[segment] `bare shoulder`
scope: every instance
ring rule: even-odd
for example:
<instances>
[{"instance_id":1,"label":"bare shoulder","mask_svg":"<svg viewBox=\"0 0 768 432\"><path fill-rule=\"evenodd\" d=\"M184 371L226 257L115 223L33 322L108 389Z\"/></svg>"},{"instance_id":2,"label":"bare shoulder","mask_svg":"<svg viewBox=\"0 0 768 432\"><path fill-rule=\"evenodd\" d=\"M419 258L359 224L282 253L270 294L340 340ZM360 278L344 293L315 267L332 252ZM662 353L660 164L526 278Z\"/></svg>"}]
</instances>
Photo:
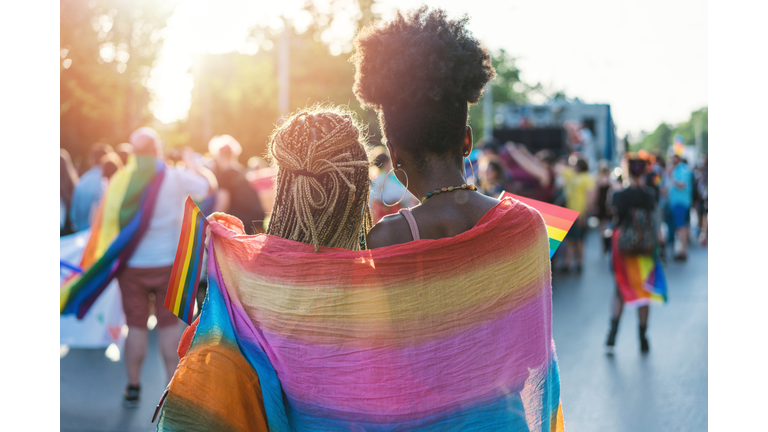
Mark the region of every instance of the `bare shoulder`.
<instances>
[{"instance_id":1,"label":"bare shoulder","mask_svg":"<svg viewBox=\"0 0 768 432\"><path fill-rule=\"evenodd\" d=\"M386 216L379 221L369 232L366 238L366 242L369 249L371 249L409 242L412 238L408 223L400 213Z\"/></svg>"}]
</instances>

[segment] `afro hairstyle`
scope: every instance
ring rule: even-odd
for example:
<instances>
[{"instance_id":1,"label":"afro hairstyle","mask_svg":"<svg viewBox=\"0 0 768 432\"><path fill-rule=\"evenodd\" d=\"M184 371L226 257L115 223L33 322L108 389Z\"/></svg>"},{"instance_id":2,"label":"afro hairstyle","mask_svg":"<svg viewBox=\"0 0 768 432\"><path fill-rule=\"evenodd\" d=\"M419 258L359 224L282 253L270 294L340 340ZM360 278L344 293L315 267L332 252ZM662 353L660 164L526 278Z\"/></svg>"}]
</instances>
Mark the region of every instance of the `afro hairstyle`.
<instances>
[{"instance_id":1,"label":"afro hairstyle","mask_svg":"<svg viewBox=\"0 0 768 432\"><path fill-rule=\"evenodd\" d=\"M496 75L488 52L465 26L469 19L466 15L456 19L449 19L445 10L422 7L404 12L398 11L391 21L370 24L359 32L354 41L356 51L351 60L356 66L354 93L363 107L375 109L378 113L383 134L395 147L407 149L423 167L424 158L429 154L441 156L461 156L461 147L466 131L469 104L478 103L484 86Z\"/></svg>"}]
</instances>

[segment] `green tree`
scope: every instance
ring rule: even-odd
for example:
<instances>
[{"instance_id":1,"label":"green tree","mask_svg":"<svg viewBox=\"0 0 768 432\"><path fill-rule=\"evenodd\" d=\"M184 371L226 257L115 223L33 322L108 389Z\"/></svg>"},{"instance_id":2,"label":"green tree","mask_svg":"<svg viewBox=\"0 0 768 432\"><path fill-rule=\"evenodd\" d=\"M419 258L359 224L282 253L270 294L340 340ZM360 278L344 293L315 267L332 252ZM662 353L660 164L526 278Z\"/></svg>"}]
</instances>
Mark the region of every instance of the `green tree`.
<instances>
[{"instance_id":1,"label":"green tree","mask_svg":"<svg viewBox=\"0 0 768 432\"><path fill-rule=\"evenodd\" d=\"M149 94L145 86L152 64L162 44L162 30L173 9L169 0L145 1L139 0L128 2L120 0L62 0L60 19L61 58L60 63L60 145L68 150L81 165L87 150L95 141L104 140L113 143L124 141L132 129L151 118L148 107Z\"/></svg>"},{"instance_id":2,"label":"green tree","mask_svg":"<svg viewBox=\"0 0 768 432\"><path fill-rule=\"evenodd\" d=\"M204 151L211 136L226 133L236 138L243 147L242 162L255 155L261 156L265 153L268 138L279 121L277 71L277 61L281 32L268 27L258 27L251 30L251 36L261 42L261 49L253 56L234 53L201 56L198 67L192 71L195 81L190 112L187 120L169 134L169 143L176 146L189 145L200 151ZM379 131L375 113L371 110L362 110L353 93L354 65L349 62L350 52L331 55L328 42L323 41L322 33L331 27L333 20L334 3L320 11L313 2L307 2L305 9L312 16L312 23L306 31L298 34L290 21L287 22L290 42L289 69L289 112L319 102L329 102L346 105L357 113L365 125L372 144L379 143ZM358 28L377 17L371 10L372 0L358 0L359 13L353 17Z\"/></svg>"},{"instance_id":3,"label":"green tree","mask_svg":"<svg viewBox=\"0 0 768 432\"><path fill-rule=\"evenodd\" d=\"M505 50L501 49L497 53L491 53L492 66L496 69L497 76L492 82L492 95L494 108L497 104L513 102L522 104L528 102L528 93L539 87L523 84L520 78L520 72L515 63L515 59L508 54ZM484 94L481 98L478 104L472 105L469 112L469 123L473 130L474 138L476 142L482 137L482 132L484 127L483 114L484 98L488 96Z\"/></svg>"},{"instance_id":4,"label":"green tree","mask_svg":"<svg viewBox=\"0 0 768 432\"><path fill-rule=\"evenodd\" d=\"M697 128L700 147L698 150L704 154L708 152L708 108L705 107L691 113L690 119L677 125L669 125L665 123L660 124L654 132L646 135L639 141L629 146L631 151L635 152L642 149L651 152L666 155L676 135L682 135L684 142L688 145L697 145Z\"/></svg>"}]
</instances>

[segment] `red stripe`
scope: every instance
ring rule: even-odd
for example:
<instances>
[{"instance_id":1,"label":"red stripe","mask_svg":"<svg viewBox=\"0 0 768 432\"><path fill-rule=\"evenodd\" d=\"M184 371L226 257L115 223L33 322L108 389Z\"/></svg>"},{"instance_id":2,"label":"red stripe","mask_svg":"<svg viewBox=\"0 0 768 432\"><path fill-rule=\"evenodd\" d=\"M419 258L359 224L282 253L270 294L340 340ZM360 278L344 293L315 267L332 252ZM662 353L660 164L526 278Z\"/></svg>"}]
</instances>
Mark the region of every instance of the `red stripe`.
<instances>
[{"instance_id":1,"label":"red stripe","mask_svg":"<svg viewBox=\"0 0 768 432\"><path fill-rule=\"evenodd\" d=\"M502 197L510 197L520 201L536 209L541 213L550 215L562 219L573 222L578 218L579 212L540 201L516 195L507 192L503 192Z\"/></svg>"},{"instance_id":2,"label":"red stripe","mask_svg":"<svg viewBox=\"0 0 768 432\"><path fill-rule=\"evenodd\" d=\"M173 312L173 307L175 304L176 297L179 293L179 287L180 283L179 279L183 270L184 260L186 256L187 249L189 242L189 236L192 228L194 210L196 206L189 196L185 203L185 210L182 225L182 229L172 271L171 277L167 291L164 306Z\"/></svg>"}]
</instances>

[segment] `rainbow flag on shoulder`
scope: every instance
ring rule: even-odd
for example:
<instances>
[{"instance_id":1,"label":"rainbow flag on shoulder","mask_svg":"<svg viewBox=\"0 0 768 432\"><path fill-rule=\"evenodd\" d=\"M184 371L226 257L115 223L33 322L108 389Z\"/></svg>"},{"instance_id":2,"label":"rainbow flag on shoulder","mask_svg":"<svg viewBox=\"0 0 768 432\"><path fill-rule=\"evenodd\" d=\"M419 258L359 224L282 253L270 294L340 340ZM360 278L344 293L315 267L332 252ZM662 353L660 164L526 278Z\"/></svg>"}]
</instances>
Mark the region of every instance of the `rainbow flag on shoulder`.
<instances>
[{"instance_id":1,"label":"rainbow flag on shoulder","mask_svg":"<svg viewBox=\"0 0 768 432\"><path fill-rule=\"evenodd\" d=\"M74 314L81 319L108 285L126 265L146 230L153 213L159 189L165 174L165 166L163 162L151 156L140 156L130 155L125 167L114 174L95 216L91 227L92 231L79 266L83 269L83 273L71 275L60 288L60 314L65 315Z\"/></svg>"}]
</instances>

